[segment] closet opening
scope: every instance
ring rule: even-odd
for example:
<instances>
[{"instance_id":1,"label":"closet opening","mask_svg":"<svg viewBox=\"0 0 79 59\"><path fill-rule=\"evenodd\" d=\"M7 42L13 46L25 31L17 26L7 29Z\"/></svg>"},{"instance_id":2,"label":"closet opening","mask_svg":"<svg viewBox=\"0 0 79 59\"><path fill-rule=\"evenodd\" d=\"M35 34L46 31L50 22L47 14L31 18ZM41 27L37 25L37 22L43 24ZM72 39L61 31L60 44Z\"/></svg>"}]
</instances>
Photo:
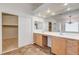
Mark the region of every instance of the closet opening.
<instances>
[{"instance_id":1,"label":"closet opening","mask_svg":"<svg viewBox=\"0 0 79 59\"><path fill-rule=\"evenodd\" d=\"M11 51L18 48L18 16L10 14L4 13L2 13L2 51L3 53Z\"/></svg>"}]
</instances>

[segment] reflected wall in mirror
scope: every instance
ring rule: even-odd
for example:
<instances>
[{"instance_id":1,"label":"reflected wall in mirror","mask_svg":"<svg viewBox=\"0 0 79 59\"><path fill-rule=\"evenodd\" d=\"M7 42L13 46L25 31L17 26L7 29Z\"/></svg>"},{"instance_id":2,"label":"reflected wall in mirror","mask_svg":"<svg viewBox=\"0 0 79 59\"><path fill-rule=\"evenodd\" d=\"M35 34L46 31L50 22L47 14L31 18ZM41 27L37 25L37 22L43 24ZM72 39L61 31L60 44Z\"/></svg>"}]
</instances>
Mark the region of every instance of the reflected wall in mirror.
<instances>
[{"instance_id":1,"label":"reflected wall in mirror","mask_svg":"<svg viewBox=\"0 0 79 59\"><path fill-rule=\"evenodd\" d=\"M38 21L35 21L34 26L35 24L35 29L37 30L41 30L43 25L43 23Z\"/></svg>"}]
</instances>

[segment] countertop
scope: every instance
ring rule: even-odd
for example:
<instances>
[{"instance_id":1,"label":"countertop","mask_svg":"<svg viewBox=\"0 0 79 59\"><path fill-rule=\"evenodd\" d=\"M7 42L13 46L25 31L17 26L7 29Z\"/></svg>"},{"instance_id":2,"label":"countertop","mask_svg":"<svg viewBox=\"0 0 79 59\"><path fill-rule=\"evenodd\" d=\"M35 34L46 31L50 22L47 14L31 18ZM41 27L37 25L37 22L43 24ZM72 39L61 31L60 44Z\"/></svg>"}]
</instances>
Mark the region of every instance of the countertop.
<instances>
[{"instance_id":1,"label":"countertop","mask_svg":"<svg viewBox=\"0 0 79 59\"><path fill-rule=\"evenodd\" d=\"M38 33L44 35L53 36L66 38L74 39L79 40L79 33L66 33L54 32L32 32L34 33Z\"/></svg>"}]
</instances>

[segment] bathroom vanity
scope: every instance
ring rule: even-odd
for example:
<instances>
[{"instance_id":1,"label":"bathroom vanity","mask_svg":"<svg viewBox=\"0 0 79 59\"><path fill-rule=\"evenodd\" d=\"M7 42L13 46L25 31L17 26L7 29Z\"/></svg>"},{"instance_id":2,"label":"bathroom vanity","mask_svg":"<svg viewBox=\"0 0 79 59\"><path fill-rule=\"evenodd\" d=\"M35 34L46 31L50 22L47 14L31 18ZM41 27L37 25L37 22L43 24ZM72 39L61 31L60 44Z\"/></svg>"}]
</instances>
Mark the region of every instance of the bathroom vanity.
<instances>
[{"instance_id":1,"label":"bathroom vanity","mask_svg":"<svg viewBox=\"0 0 79 59\"><path fill-rule=\"evenodd\" d=\"M50 36L52 37L51 42L51 53L53 53L57 55L78 55L79 53L79 36L78 38L79 35L77 34L73 34L73 35L66 33L62 34L55 32L45 32L41 33L43 32L37 32L39 33L34 32L33 36L34 34L34 43L35 43L40 46L42 47L47 46L47 37Z\"/></svg>"},{"instance_id":2,"label":"bathroom vanity","mask_svg":"<svg viewBox=\"0 0 79 59\"><path fill-rule=\"evenodd\" d=\"M35 20L34 23L34 29L33 33L34 43L42 47L43 47L47 46L51 48L51 53L53 53L57 55L78 55L79 53L79 35L78 28L76 28L78 24L79 23L73 23L71 24L63 22L56 22L52 20L48 21L50 20L39 20L41 21L34 19ZM51 43L50 46L48 45L50 40ZM48 38L51 37L50 39Z\"/></svg>"}]
</instances>

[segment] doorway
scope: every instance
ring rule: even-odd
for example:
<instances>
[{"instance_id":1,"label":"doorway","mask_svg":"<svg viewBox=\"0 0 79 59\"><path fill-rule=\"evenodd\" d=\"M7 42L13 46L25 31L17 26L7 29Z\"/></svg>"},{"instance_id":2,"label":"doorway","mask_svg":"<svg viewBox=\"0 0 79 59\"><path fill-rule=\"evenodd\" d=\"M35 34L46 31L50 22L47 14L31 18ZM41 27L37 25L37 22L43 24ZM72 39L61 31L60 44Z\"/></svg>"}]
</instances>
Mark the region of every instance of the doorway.
<instances>
[{"instance_id":1,"label":"doorway","mask_svg":"<svg viewBox=\"0 0 79 59\"><path fill-rule=\"evenodd\" d=\"M17 48L18 48L18 16L10 14L4 13L2 13L2 51L3 53L8 52Z\"/></svg>"}]
</instances>

